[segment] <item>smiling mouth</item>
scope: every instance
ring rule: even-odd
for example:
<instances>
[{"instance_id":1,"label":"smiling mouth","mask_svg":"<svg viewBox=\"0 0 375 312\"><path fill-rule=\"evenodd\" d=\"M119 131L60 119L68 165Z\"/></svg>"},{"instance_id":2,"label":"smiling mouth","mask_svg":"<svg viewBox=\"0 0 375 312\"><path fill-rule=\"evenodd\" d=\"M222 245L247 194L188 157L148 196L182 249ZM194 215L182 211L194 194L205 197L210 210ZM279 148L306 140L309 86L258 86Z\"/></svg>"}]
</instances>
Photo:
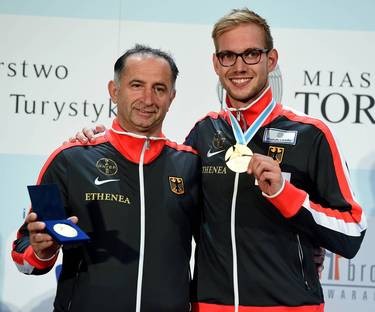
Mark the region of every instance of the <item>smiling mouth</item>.
<instances>
[{"instance_id":1,"label":"smiling mouth","mask_svg":"<svg viewBox=\"0 0 375 312\"><path fill-rule=\"evenodd\" d=\"M242 85L246 84L251 81L252 78L230 78L230 80L233 84L238 85Z\"/></svg>"},{"instance_id":2,"label":"smiling mouth","mask_svg":"<svg viewBox=\"0 0 375 312\"><path fill-rule=\"evenodd\" d=\"M144 114L152 114L157 112L153 109L151 110L150 110L143 108L139 108L137 109L139 113Z\"/></svg>"}]
</instances>

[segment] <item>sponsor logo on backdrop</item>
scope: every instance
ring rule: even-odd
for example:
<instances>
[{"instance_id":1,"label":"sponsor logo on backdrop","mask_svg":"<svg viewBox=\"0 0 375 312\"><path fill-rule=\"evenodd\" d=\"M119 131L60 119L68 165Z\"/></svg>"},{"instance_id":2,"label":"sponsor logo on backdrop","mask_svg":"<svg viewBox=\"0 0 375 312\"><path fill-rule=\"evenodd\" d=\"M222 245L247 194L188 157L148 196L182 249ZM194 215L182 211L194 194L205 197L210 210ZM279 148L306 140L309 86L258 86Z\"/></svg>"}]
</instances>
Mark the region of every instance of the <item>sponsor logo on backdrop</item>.
<instances>
[{"instance_id":1,"label":"sponsor logo on backdrop","mask_svg":"<svg viewBox=\"0 0 375 312\"><path fill-rule=\"evenodd\" d=\"M54 79L63 80L69 77L69 70L67 66L63 64L57 64L59 65L51 64L32 64L25 60L21 62L0 62L0 75L3 77L15 78L16 77L28 78L49 79Z\"/></svg>"},{"instance_id":2,"label":"sponsor logo on backdrop","mask_svg":"<svg viewBox=\"0 0 375 312\"><path fill-rule=\"evenodd\" d=\"M374 77L370 72L345 72L320 69L318 70L303 70L301 78L304 91L295 91L294 96L302 105L304 113L317 116L330 123L370 124L375 124L375 102L373 89Z\"/></svg>"},{"instance_id":3,"label":"sponsor logo on backdrop","mask_svg":"<svg viewBox=\"0 0 375 312\"><path fill-rule=\"evenodd\" d=\"M61 98L61 94L57 94L54 99L40 97L38 98L28 91L13 89L9 91L9 102L14 113L18 115L32 117L43 117L53 121L59 121L59 120L73 117L86 118L94 123L102 117L111 119L117 115L117 106L109 98L104 101L94 102L84 98L78 99L72 99L68 97ZM33 63L27 60L20 61L0 61L0 79L7 79L11 80L22 79L36 80L41 88L46 88L45 82L51 82L56 85L57 90L66 81L72 78L69 66L65 64L41 64Z\"/></svg>"},{"instance_id":4,"label":"sponsor logo on backdrop","mask_svg":"<svg viewBox=\"0 0 375 312\"><path fill-rule=\"evenodd\" d=\"M322 279L322 283L324 291L324 296L326 301L330 300L335 301L346 301L362 303L375 303L375 263L362 263L355 259L349 260L330 252L327 252L324 264L325 264ZM371 257L367 259L370 261Z\"/></svg>"}]
</instances>

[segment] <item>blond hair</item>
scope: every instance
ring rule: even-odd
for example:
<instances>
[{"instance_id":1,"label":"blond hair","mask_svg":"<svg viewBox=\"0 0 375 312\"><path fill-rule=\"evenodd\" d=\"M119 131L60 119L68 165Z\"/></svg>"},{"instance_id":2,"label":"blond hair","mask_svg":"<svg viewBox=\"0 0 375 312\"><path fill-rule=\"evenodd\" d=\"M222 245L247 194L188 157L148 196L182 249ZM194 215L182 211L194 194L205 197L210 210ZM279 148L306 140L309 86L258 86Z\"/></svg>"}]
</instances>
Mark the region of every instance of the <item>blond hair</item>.
<instances>
[{"instance_id":1,"label":"blond hair","mask_svg":"<svg viewBox=\"0 0 375 312\"><path fill-rule=\"evenodd\" d=\"M241 9L234 9L229 13L217 21L214 25L212 33L212 37L214 41L216 51L218 52L218 48L217 39L224 33L242 24L253 24L257 25L263 29L265 34L265 48L269 49L269 50L273 49L273 39L271 34L269 25L268 25L266 20L256 13L252 11L247 8Z\"/></svg>"}]
</instances>

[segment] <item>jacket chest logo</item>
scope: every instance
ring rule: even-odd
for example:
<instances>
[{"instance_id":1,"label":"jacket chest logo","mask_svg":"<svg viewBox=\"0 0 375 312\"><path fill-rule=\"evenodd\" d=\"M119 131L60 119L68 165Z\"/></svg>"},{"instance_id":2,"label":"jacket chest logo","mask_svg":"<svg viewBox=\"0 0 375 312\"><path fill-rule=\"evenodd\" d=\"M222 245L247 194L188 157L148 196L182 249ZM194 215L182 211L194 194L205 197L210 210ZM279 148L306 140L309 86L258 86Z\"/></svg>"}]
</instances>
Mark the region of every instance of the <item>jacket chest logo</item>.
<instances>
[{"instance_id":1,"label":"jacket chest logo","mask_svg":"<svg viewBox=\"0 0 375 312\"><path fill-rule=\"evenodd\" d=\"M212 141L212 147L213 147L218 150L220 150L224 148L225 146L226 140L225 136L223 132L219 130L217 130L217 131L214 135Z\"/></svg>"},{"instance_id":2,"label":"jacket chest logo","mask_svg":"<svg viewBox=\"0 0 375 312\"><path fill-rule=\"evenodd\" d=\"M103 174L107 176L111 176L116 174L118 170L118 166L117 166L116 162L111 159L107 158L101 158L97 161L96 166L96 168Z\"/></svg>"},{"instance_id":3,"label":"jacket chest logo","mask_svg":"<svg viewBox=\"0 0 375 312\"><path fill-rule=\"evenodd\" d=\"M275 160L280 164L282 161L284 153L284 148L282 147L273 146L269 146L268 152L268 156L269 156Z\"/></svg>"},{"instance_id":4,"label":"jacket chest logo","mask_svg":"<svg viewBox=\"0 0 375 312\"><path fill-rule=\"evenodd\" d=\"M178 195L184 194L185 190L184 189L184 185L183 178L179 177L176 177L170 176L169 179L170 190L174 193Z\"/></svg>"}]
</instances>

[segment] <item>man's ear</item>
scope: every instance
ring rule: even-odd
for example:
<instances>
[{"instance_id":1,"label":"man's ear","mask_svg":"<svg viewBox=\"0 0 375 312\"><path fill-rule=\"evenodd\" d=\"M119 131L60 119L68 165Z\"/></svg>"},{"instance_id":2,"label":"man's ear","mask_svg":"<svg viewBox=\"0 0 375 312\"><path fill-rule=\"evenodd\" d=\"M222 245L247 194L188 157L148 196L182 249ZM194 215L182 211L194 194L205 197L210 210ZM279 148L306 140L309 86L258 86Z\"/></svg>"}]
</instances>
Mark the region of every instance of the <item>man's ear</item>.
<instances>
[{"instance_id":1,"label":"man's ear","mask_svg":"<svg viewBox=\"0 0 375 312\"><path fill-rule=\"evenodd\" d=\"M118 94L119 88L117 84L114 80L112 80L108 82L108 90L111 97L113 103L117 103L118 98Z\"/></svg>"},{"instance_id":2,"label":"man's ear","mask_svg":"<svg viewBox=\"0 0 375 312\"><path fill-rule=\"evenodd\" d=\"M168 111L176 95L176 89L173 89L171 92L170 98L170 102L168 106Z\"/></svg>"},{"instance_id":3,"label":"man's ear","mask_svg":"<svg viewBox=\"0 0 375 312\"><path fill-rule=\"evenodd\" d=\"M176 89L173 89L171 93L171 102L175 99L176 93Z\"/></svg>"},{"instance_id":4,"label":"man's ear","mask_svg":"<svg viewBox=\"0 0 375 312\"><path fill-rule=\"evenodd\" d=\"M277 64L278 60L278 53L276 49L271 49L273 50L269 51L267 55L268 59L268 71L269 73L273 71L275 68Z\"/></svg>"}]
</instances>

